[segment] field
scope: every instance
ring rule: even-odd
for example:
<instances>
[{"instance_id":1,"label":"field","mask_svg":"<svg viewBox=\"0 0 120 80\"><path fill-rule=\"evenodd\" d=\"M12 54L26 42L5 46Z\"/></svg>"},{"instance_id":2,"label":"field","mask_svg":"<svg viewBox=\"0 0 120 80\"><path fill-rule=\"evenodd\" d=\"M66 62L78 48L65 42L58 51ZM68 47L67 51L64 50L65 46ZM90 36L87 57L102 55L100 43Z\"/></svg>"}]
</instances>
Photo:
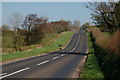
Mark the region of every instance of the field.
<instances>
[{"instance_id":1,"label":"field","mask_svg":"<svg viewBox=\"0 0 120 80\"><path fill-rule=\"evenodd\" d=\"M40 47L42 48L33 49L29 51L25 52L26 51L16 52L5 54L2 55L2 62L9 61L9 60L13 60L26 57L32 56L40 54L47 53L58 50L60 48L59 45L60 44L64 46L66 45L66 44L69 40L73 34L73 32L66 32L59 34L58 37L55 38L53 42L51 42L48 46ZM47 39L46 40L47 42Z\"/></svg>"}]
</instances>

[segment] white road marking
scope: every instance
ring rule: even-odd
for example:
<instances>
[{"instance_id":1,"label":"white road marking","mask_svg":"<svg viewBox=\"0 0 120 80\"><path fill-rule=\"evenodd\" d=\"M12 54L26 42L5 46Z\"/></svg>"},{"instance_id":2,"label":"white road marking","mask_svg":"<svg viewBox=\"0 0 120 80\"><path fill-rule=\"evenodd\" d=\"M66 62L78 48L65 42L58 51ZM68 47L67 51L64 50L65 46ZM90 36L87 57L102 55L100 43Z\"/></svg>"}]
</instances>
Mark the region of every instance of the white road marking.
<instances>
[{"instance_id":1,"label":"white road marking","mask_svg":"<svg viewBox=\"0 0 120 80\"><path fill-rule=\"evenodd\" d=\"M68 51L71 52L73 51Z\"/></svg>"},{"instance_id":2,"label":"white road marking","mask_svg":"<svg viewBox=\"0 0 120 80\"><path fill-rule=\"evenodd\" d=\"M8 73L3 73L1 74L0 75L1 76L2 76Z\"/></svg>"},{"instance_id":3,"label":"white road marking","mask_svg":"<svg viewBox=\"0 0 120 80\"><path fill-rule=\"evenodd\" d=\"M4 74L7 74L7 73L0 74L0 76L2 76L2 77L0 77L0 79L10 76L29 69L31 69L28 67L14 72L7 75ZM74 48L72 50L67 53L74 51L78 44L80 36L78 36L79 37L78 39L77 42ZM41 65L50 61L49 60L46 60L46 61L42 62L37 65ZM53 58L53 60L59 58L59 56ZM62 54L61 56L64 56L65 54ZM4 76L3 76L4 75Z\"/></svg>"},{"instance_id":4,"label":"white road marking","mask_svg":"<svg viewBox=\"0 0 120 80\"><path fill-rule=\"evenodd\" d=\"M54 56L53 60L59 58L59 56L55 57Z\"/></svg>"},{"instance_id":5,"label":"white road marking","mask_svg":"<svg viewBox=\"0 0 120 80\"><path fill-rule=\"evenodd\" d=\"M23 69L22 69L9 74L4 76L0 77L0 79L13 75L26 70L31 69L28 67Z\"/></svg>"},{"instance_id":6,"label":"white road marking","mask_svg":"<svg viewBox=\"0 0 120 80\"><path fill-rule=\"evenodd\" d=\"M80 36L79 34L77 42L74 48L70 51L68 52L73 52L76 48L79 42Z\"/></svg>"},{"instance_id":7,"label":"white road marking","mask_svg":"<svg viewBox=\"0 0 120 80\"><path fill-rule=\"evenodd\" d=\"M75 46L72 50L66 53L67 54L74 51L76 48L80 40L79 39L80 39L80 35L79 34L78 39ZM66 55L64 54L62 55L60 56L62 56Z\"/></svg>"},{"instance_id":8,"label":"white road marking","mask_svg":"<svg viewBox=\"0 0 120 80\"><path fill-rule=\"evenodd\" d=\"M64 54L60 55L62 56L66 55Z\"/></svg>"},{"instance_id":9,"label":"white road marking","mask_svg":"<svg viewBox=\"0 0 120 80\"><path fill-rule=\"evenodd\" d=\"M41 65L45 63L49 62L49 60L45 60L47 61L44 61L36 65Z\"/></svg>"}]
</instances>

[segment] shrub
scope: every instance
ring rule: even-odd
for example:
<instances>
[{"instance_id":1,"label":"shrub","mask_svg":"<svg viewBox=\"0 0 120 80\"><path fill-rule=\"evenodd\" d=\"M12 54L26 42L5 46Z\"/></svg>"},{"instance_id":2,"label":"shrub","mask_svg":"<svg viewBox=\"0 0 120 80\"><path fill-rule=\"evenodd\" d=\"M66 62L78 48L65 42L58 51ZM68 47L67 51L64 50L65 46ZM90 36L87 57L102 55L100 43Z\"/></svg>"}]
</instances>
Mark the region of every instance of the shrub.
<instances>
[{"instance_id":1,"label":"shrub","mask_svg":"<svg viewBox=\"0 0 120 80\"><path fill-rule=\"evenodd\" d=\"M93 28L92 33L94 40L95 38L95 43L102 47L104 49L112 53L115 53L120 55L120 49L119 51L120 47L120 40L119 42L120 38L119 35L120 37L120 30L117 31L114 35L110 35L109 37L108 33L106 36L106 33L104 33L99 30L94 30Z\"/></svg>"},{"instance_id":2,"label":"shrub","mask_svg":"<svg viewBox=\"0 0 120 80\"><path fill-rule=\"evenodd\" d=\"M2 47L5 48L13 48L14 46L14 40L12 35L10 36L3 36L2 39Z\"/></svg>"},{"instance_id":3,"label":"shrub","mask_svg":"<svg viewBox=\"0 0 120 80\"><path fill-rule=\"evenodd\" d=\"M95 32L98 32L93 30L91 31L93 31L91 36L92 38L93 44L95 45L93 45L95 52L95 54L96 56L101 69L104 74L105 78L105 80L114 80L112 79L117 80L119 80L120 68L119 70L120 66L120 61L119 63L120 59L120 55L119 57L120 53L119 51L120 47L119 48L120 44L119 41L120 37L119 39L120 34L119 30L113 35L109 36L103 35L104 34L100 32L95 34ZM101 36L102 34L102 37L106 37L105 38L101 38ZM95 38L100 38L98 39ZM100 35L97 35L98 34ZM100 41L97 41L98 40Z\"/></svg>"},{"instance_id":4,"label":"shrub","mask_svg":"<svg viewBox=\"0 0 120 80\"><path fill-rule=\"evenodd\" d=\"M110 40L109 51L113 52L114 50L115 53L120 55L120 30L119 30L112 36L111 36Z\"/></svg>"}]
</instances>

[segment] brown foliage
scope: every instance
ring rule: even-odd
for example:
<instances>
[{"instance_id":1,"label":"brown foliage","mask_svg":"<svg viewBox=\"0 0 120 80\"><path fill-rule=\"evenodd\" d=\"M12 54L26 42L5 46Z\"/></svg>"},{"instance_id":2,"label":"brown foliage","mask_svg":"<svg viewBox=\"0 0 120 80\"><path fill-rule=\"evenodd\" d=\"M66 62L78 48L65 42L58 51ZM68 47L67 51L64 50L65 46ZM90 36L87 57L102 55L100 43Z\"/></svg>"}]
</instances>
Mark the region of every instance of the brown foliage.
<instances>
[{"instance_id":1,"label":"brown foliage","mask_svg":"<svg viewBox=\"0 0 120 80\"><path fill-rule=\"evenodd\" d=\"M92 25L89 27L98 27L96 25Z\"/></svg>"},{"instance_id":2,"label":"brown foliage","mask_svg":"<svg viewBox=\"0 0 120 80\"><path fill-rule=\"evenodd\" d=\"M47 18L45 17L38 17L37 14L28 14L25 18L25 19L22 25L21 25L23 29L25 38L26 45L37 44L35 43L40 43L41 39L44 37L45 31L47 20Z\"/></svg>"},{"instance_id":3,"label":"brown foliage","mask_svg":"<svg viewBox=\"0 0 120 80\"><path fill-rule=\"evenodd\" d=\"M120 55L120 30L119 30L112 36L111 36L110 40L111 44L109 46L110 48L108 49L112 52L113 51L118 54Z\"/></svg>"},{"instance_id":4,"label":"brown foliage","mask_svg":"<svg viewBox=\"0 0 120 80\"><path fill-rule=\"evenodd\" d=\"M103 48L110 52L112 52L116 54L120 55L120 36L119 38L120 34L120 30L117 31L114 35L108 36L104 35L104 33L103 33L99 30L92 30L92 32L93 38L94 38L96 43Z\"/></svg>"},{"instance_id":5,"label":"brown foliage","mask_svg":"<svg viewBox=\"0 0 120 80\"><path fill-rule=\"evenodd\" d=\"M69 29L69 22L67 21L62 20L58 21L49 23L47 23L47 28L46 26L47 30L46 28L47 31L46 32L51 33L55 32L56 33L60 33L66 31L70 30ZM50 32L48 32L48 31L49 31Z\"/></svg>"},{"instance_id":6,"label":"brown foliage","mask_svg":"<svg viewBox=\"0 0 120 80\"><path fill-rule=\"evenodd\" d=\"M120 25L119 27L120 24L120 1L118 2L113 2L115 1L111 2L107 1L109 2L98 2L92 3L92 2L88 4L91 4L85 7L92 9L91 10L95 13L93 13L91 18L93 19L93 23L95 23L98 27L99 25L99 28L103 31L109 32L110 34L114 34L114 32L116 32L118 28L120 29Z\"/></svg>"}]
</instances>

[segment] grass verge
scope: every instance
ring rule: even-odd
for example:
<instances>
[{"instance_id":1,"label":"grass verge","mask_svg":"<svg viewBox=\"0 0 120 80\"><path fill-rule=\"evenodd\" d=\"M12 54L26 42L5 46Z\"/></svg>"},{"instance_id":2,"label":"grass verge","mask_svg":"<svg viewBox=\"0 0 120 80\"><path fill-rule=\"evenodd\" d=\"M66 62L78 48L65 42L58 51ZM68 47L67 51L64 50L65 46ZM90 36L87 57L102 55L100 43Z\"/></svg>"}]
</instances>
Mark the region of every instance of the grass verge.
<instances>
[{"instance_id":1,"label":"grass verge","mask_svg":"<svg viewBox=\"0 0 120 80\"><path fill-rule=\"evenodd\" d=\"M46 37L42 39L41 43L40 43L42 47L44 47L50 45L51 42L53 42L55 41L53 40L57 38L59 34L55 33L51 34L48 34L45 36Z\"/></svg>"},{"instance_id":2,"label":"grass verge","mask_svg":"<svg viewBox=\"0 0 120 80\"><path fill-rule=\"evenodd\" d=\"M85 78L89 79L96 78L94 79L99 78L104 78L104 77L101 71L100 72L100 67L99 66L95 55L93 54L89 54L86 62L83 69L82 70L81 75L80 73L80 78ZM86 33L88 34L88 41L89 53L94 53L94 50L92 46L93 46L93 43L91 41L90 33Z\"/></svg>"},{"instance_id":3,"label":"grass verge","mask_svg":"<svg viewBox=\"0 0 120 80\"><path fill-rule=\"evenodd\" d=\"M59 45L60 44L64 46L65 46L65 45L73 34L73 32L64 32L64 34L62 33L56 38L55 39L52 43L51 41L51 44L49 46L41 47L43 48L32 49L31 51L25 52L21 51L23 52L16 52L7 54L3 54L2 57L2 62L4 62L17 59L28 57L40 54L51 52L56 50L60 48Z\"/></svg>"}]
</instances>

